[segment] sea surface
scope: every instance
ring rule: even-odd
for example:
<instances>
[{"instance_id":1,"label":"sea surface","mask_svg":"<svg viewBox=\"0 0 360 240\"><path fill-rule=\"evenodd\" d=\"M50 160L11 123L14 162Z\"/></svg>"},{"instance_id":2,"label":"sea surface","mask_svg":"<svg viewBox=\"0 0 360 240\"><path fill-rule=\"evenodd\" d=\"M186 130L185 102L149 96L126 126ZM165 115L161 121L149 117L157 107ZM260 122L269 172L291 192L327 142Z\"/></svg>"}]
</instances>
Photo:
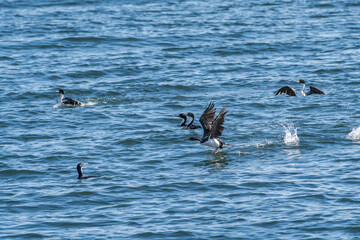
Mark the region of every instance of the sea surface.
<instances>
[{"instance_id":1,"label":"sea surface","mask_svg":"<svg viewBox=\"0 0 360 240\"><path fill-rule=\"evenodd\" d=\"M255 1L209 0L202 1L188 0L1 0L0 8L0 239L360 239L360 2L356 0L259 0ZM175 116L181 113L194 112L197 121L210 102L214 102L218 113L226 105L225 129L221 138L231 145L214 155L214 149L186 139L202 136L202 129L190 130L180 127L181 119ZM306 90L312 85L324 91L326 95L300 96L299 78L307 81ZM83 102L82 107L67 107L60 104L57 89L65 89L65 95ZM79 162L89 162L84 168L84 174L98 177L78 181L76 167ZM288 85L295 89L299 96L274 95L274 91Z\"/></svg>"}]
</instances>

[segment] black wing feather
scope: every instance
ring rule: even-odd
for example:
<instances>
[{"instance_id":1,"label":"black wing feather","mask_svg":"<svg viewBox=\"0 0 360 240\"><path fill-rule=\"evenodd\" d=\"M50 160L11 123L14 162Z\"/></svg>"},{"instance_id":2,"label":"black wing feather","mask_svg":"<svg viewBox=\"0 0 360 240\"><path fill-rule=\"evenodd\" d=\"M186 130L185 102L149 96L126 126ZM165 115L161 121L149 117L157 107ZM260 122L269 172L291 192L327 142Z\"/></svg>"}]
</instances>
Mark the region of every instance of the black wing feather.
<instances>
[{"instance_id":1,"label":"black wing feather","mask_svg":"<svg viewBox=\"0 0 360 240\"><path fill-rule=\"evenodd\" d=\"M221 136L224 129L224 126L223 126L225 115L227 114L225 105L223 108L214 121L213 121L211 129L211 137L217 137Z\"/></svg>"},{"instance_id":2,"label":"black wing feather","mask_svg":"<svg viewBox=\"0 0 360 240\"><path fill-rule=\"evenodd\" d=\"M211 102L207 108L203 113L200 118L199 121L201 124L204 132L203 134L203 138L208 137L211 133L211 126L215 118L215 115L216 109L214 109L215 104Z\"/></svg>"},{"instance_id":3,"label":"black wing feather","mask_svg":"<svg viewBox=\"0 0 360 240\"><path fill-rule=\"evenodd\" d=\"M324 92L319 89L312 86L310 86L310 91L305 95L318 94L326 95Z\"/></svg>"},{"instance_id":4,"label":"black wing feather","mask_svg":"<svg viewBox=\"0 0 360 240\"><path fill-rule=\"evenodd\" d=\"M80 102L74 99L66 97L65 99L66 100L62 102L65 104L69 104L75 106L80 106L81 104Z\"/></svg>"},{"instance_id":5,"label":"black wing feather","mask_svg":"<svg viewBox=\"0 0 360 240\"><path fill-rule=\"evenodd\" d=\"M290 96L296 96L296 91L292 88L288 86L285 86L274 92L275 96L279 95L280 94L286 94Z\"/></svg>"}]
</instances>

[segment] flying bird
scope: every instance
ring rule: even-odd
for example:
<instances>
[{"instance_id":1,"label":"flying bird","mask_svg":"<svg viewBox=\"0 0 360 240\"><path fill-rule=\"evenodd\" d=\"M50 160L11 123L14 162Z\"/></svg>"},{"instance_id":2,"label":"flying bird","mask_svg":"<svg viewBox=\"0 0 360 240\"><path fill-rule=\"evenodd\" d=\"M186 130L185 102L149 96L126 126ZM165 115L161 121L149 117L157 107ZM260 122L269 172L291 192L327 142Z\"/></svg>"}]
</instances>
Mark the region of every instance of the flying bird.
<instances>
[{"instance_id":1,"label":"flying bird","mask_svg":"<svg viewBox=\"0 0 360 240\"><path fill-rule=\"evenodd\" d=\"M310 91L305 93L305 81L301 79L300 80L295 83L297 83L302 84L302 88L301 92L303 96L307 96L313 94L317 94L326 95L324 92L319 89L312 86L310 86ZM275 96L279 95L280 94L286 94L290 96L296 96L297 94L295 90L289 86L285 86L274 92Z\"/></svg>"},{"instance_id":2,"label":"flying bird","mask_svg":"<svg viewBox=\"0 0 360 240\"><path fill-rule=\"evenodd\" d=\"M224 130L224 126L223 126L225 115L227 114L225 105L215 119L216 108L214 109L215 104L211 102L201 116L199 120L202 126L203 130L203 136L201 139L196 137L191 137L187 140L197 141L201 144L207 145L207 146L215 148L214 154L222 150L224 145L229 145L219 138L222 134Z\"/></svg>"}]
</instances>

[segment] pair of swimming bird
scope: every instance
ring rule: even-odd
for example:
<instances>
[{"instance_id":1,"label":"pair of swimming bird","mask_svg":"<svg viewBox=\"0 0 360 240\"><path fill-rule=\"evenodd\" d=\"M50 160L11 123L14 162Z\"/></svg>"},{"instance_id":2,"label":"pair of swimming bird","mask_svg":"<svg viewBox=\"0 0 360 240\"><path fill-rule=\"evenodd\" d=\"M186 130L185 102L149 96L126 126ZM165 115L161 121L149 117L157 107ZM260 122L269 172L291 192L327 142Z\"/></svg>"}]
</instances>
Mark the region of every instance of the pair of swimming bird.
<instances>
[{"instance_id":1,"label":"pair of swimming bird","mask_svg":"<svg viewBox=\"0 0 360 240\"><path fill-rule=\"evenodd\" d=\"M180 127L185 127L185 125L187 129L194 129L201 128L201 126L197 125L193 125L194 120L195 118L193 113L190 112L185 115L186 114L182 113L178 115L177 116L183 119L182 124L181 122ZM187 117L190 117L191 119L189 123L187 124L186 125L187 119Z\"/></svg>"}]
</instances>

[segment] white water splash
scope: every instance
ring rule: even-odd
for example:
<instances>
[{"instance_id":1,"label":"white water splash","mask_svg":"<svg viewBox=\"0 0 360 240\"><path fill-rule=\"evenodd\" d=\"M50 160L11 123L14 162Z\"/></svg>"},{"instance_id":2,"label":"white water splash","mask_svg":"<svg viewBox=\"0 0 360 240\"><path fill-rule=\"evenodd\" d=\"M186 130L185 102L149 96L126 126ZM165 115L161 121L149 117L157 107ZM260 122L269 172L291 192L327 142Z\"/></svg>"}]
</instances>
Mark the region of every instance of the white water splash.
<instances>
[{"instance_id":1,"label":"white water splash","mask_svg":"<svg viewBox=\"0 0 360 240\"><path fill-rule=\"evenodd\" d=\"M283 126L285 130L284 143L287 145L297 145L299 143L299 139L297 135L297 128L296 128L292 125L287 125L289 126L281 125Z\"/></svg>"},{"instance_id":2,"label":"white water splash","mask_svg":"<svg viewBox=\"0 0 360 240\"><path fill-rule=\"evenodd\" d=\"M90 102L82 103L83 106L92 106L97 104L99 103L95 102L89 101Z\"/></svg>"},{"instance_id":3,"label":"white water splash","mask_svg":"<svg viewBox=\"0 0 360 240\"><path fill-rule=\"evenodd\" d=\"M81 102L81 106L75 106L67 104L60 103L60 102L54 105L53 108L71 108L80 107L93 106L99 103L97 102L90 101L88 102Z\"/></svg>"},{"instance_id":4,"label":"white water splash","mask_svg":"<svg viewBox=\"0 0 360 240\"><path fill-rule=\"evenodd\" d=\"M360 139L360 127L356 127L358 128L354 128L347 136L347 138L352 139Z\"/></svg>"},{"instance_id":5,"label":"white water splash","mask_svg":"<svg viewBox=\"0 0 360 240\"><path fill-rule=\"evenodd\" d=\"M255 149L263 148L267 148L265 147L270 146L274 144L274 142L272 141L265 141L261 142L254 142L250 144L243 145L235 147L235 148L242 149L257 148Z\"/></svg>"},{"instance_id":6,"label":"white water splash","mask_svg":"<svg viewBox=\"0 0 360 240\"><path fill-rule=\"evenodd\" d=\"M264 148L273 144L273 142L271 141L265 141L267 142L260 143L256 143L256 148Z\"/></svg>"}]
</instances>

